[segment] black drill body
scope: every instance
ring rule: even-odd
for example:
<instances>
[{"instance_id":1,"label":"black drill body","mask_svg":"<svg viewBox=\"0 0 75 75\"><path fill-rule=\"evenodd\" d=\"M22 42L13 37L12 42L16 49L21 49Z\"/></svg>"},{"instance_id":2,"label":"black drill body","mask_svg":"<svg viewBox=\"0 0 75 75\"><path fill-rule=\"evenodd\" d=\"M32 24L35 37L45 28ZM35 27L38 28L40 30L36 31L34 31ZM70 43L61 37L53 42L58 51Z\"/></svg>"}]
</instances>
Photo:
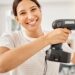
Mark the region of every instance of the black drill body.
<instances>
[{"instance_id":1,"label":"black drill body","mask_svg":"<svg viewBox=\"0 0 75 75\"><path fill-rule=\"evenodd\" d=\"M70 62L71 54L67 52L64 52L62 48L62 44L61 43L59 44L55 44L51 45L50 50L49 48L46 52L46 59L50 61L52 61L64 63L69 63ZM52 24L52 25L54 29L59 28L66 28L71 30L75 30L75 19L57 19L59 20L55 20Z\"/></svg>"}]
</instances>

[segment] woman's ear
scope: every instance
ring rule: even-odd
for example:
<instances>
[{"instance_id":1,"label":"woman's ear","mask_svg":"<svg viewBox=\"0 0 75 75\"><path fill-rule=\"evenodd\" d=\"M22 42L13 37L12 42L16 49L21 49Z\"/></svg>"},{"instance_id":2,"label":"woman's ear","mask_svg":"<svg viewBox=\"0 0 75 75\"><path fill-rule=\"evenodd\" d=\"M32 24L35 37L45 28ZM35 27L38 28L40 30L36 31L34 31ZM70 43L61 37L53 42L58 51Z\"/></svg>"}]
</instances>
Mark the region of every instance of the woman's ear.
<instances>
[{"instance_id":1,"label":"woman's ear","mask_svg":"<svg viewBox=\"0 0 75 75\"><path fill-rule=\"evenodd\" d=\"M15 16L16 22L19 23L19 20L17 16Z\"/></svg>"},{"instance_id":2,"label":"woman's ear","mask_svg":"<svg viewBox=\"0 0 75 75\"><path fill-rule=\"evenodd\" d=\"M19 17L15 16L16 21L18 22L18 18Z\"/></svg>"},{"instance_id":3,"label":"woman's ear","mask_svg":"<svg viewBox=\"0 0 75 75\"><path fill-rule=\"evenodd\" d=\"M19 24L21 24L17 16L15 16L16 22Z\"/></svg>"}]
</instances>

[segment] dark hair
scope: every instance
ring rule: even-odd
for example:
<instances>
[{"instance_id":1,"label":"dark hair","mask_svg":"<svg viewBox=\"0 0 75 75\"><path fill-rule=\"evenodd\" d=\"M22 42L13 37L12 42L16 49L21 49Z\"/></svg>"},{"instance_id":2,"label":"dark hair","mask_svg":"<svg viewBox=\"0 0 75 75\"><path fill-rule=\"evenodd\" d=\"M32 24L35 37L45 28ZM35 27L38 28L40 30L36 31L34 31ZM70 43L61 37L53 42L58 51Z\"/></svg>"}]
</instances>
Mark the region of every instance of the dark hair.
<instances>
[{"instance_id":1,"label":"dark hair","mask_svg":"<svg viewBox=\"0 0 75 75\"><path fill-rule=\"evenodd\" d=\"M16 9L18 5L22 0L14 0L13 5L13 9L12 7L13 11L12 9L14 16L17 16L17 12ZM40 5L37 0L29 0L32 1L40 8Z\"/></svg>"}]
</instances>

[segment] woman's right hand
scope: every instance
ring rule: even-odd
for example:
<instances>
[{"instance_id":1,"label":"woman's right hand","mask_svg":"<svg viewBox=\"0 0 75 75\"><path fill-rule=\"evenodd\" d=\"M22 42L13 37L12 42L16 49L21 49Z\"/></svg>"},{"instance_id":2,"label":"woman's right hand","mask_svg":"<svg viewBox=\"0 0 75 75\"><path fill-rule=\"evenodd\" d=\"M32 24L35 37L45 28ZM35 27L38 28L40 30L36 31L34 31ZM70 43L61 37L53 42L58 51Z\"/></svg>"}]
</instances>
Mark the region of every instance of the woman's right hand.
<instances>
[{"instance_id":1,"label":"woman's right hand","mask_svg":"<svg viewBox=\"0 0 75 75\"><path fill-rule=\"evenodd\" d=\"M58 28L52 31L47 34L47 40L49 43L50 44L55 44L67 42L65 41L67 40L69 35L71 31L69 29L65 28Z\"/></svg>"}]
</instances>

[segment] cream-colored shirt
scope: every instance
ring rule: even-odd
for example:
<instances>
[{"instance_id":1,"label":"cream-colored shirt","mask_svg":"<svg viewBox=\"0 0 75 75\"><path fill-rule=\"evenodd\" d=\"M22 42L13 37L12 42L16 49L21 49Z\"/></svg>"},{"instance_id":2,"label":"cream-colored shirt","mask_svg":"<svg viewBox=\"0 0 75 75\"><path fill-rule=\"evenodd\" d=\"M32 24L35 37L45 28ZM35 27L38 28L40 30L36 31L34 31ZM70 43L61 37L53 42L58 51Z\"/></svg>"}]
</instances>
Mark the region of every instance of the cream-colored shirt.
<instances>
[{"instance_id":1,"label":"cream-colored shirt","mask_svg":"<svg viewBox=\"0 0 75 75\"><path fill-rule=\"evenodd\" d=\"M18 67L11 71L7 73L1 74L0 75L43 75L45 64L45 51L51 46L48 46L44 48L40 51L34 55L22 64L18 66ZM12 48L18 47L24 44L26 44L30 42L35 40L35 38L32 38L28 37L24 32L23 34L23 30L19 30L21 31L16 31L12 33L6 34L5 34L1 37L0 38L0 46L2 46L7 47L11 49ZM47 67L48 65L47 70L47 74L45 75L58 75L59 71L59 65L60 63L55 62L47 61Z\"/></svg>"}]
</instances>

